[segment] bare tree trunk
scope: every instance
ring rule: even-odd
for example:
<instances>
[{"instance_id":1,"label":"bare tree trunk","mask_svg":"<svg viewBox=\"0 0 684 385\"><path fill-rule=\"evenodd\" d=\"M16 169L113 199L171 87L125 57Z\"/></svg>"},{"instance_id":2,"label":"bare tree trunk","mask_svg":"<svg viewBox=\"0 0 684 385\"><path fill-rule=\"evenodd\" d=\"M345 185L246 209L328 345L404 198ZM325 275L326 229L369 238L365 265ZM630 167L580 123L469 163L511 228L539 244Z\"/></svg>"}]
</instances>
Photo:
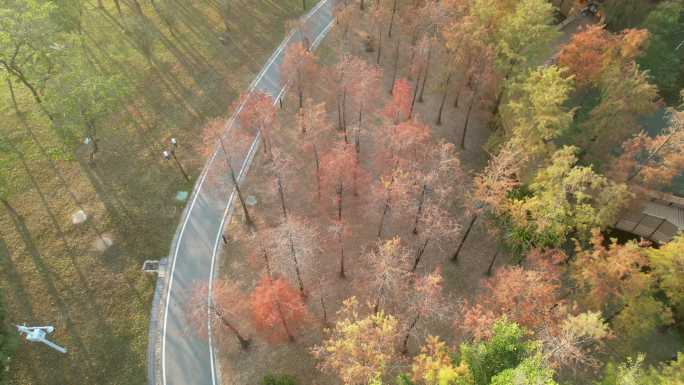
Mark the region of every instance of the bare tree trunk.
<instances>
[{"instance_id":1,"label":"bare tree trunk","mask_svg":"<svg viewBox=\"0 0 684 385\"><path fill-rule=\"evenodd\" d=\"M376 65L380 65L382 48L383 36L382 30L379 26L378 30L379 34L379 38L378 49L376 59Z\"/></svg>"},{"instance_id":2,"label":"bare tree trunk","mask_svg":"<svg viewBox=\"0 0 684 385\"><path fill-rule=\"evenodd\" d=\"M11 100L15 111L18 116L21 116L21 112L19 109L16 97L11 79L8 77L6 80L8 86L8 90L10 91Z\"/></svg>"},{"instance_id":3,"label":"bare tree trunk","mask_svg":"<svg viewBox=\"0 0 684 385\"><path fill-rule=\"evenodd\" d=\"M491 276L492 272L492 269L498 256L500 252L500 250L498 247L492 259L491 260L487 270L486 273L487 276Z\"/></svg>"},{"instance_id":4,"label":"bare tree trunk","mask_svg":"<svg viewBox=\"0 0 684 385\"><path fill-rule=\"evenodd\" d=\"M448 92L448 88L451 78L452 74L450 73L449 72L445 81L444 88L444 93L443 93L441 102L439 107L437 120L436 121L436 125L441 125L442 123L442 119L443 109L447 98Z\"/></svg>"},{"instance_id":5,"label":"bare tree trunk","mask_svg":"<svg viewBox=\"0 0 684 385\"><path fill-rule=\"evenodd\" d=\"M418 248L416 255L414 259L414 263L411 270L413 273L416 270L421 260L427 246L429 242L429 238L425 239L424 243Z\"/></svg>"},{"instance_id":6,"label":"bare tree trunk","mask_svg":"<svg viewBox=\"0 0 684 385\"><path fill-rule=\"evenodd\" d=\"M279 298L277 298L276 301L276 305L282 325L287 335L290 342L294 342L295 340L294 336L293 336L285 319L284 314L282 309L282 305Z\"/></svg>"},{"instance_id":7,"label":"bare tree trunk","mask_svg":"<svg viewBox=\"0 0 684 385\"><path fill-rule=\"evenodd\" d=\"M421 73L419 71L418 77L416 81L412 97L411 104L409 112L408 119L411 119L412 117L415 106L415 104L419 90L420 86L421 77Z\"/></svg>"},{"instance_id":8,"label":"bare tree trunk","mask_svg":"<svg viewBox=\"0 0 684 385\"><path fill-rule=\"evenodd\" d=\"M395 55L393 67L393 72L390 91L389 92L391 96L393 92L398 70L399 54L399 40L397 40L395 48Z\"/></svg>"},{"instance_id":9,"label":"bare tree trunk","mask_svg":"<svg viewBox=\"0 0 684 385\"><path fill-rule=\"evenodd\" d=\"M342 227L341 232L338 236L338 240L340 248L340 273L339 271L340 278L346 278L345 267L345 257L343 239L342 240L343 234L343 229ZM343 223L339 225L343 226Z\"/></svg>"},{"instance_id":10,"label":"bare tree trunk","mask_svg":"<svg viewBox=\"0 0 684 385\"><path fill-rule=\"evenodd\" d=\"M281 206L284 218L287 219L287 212L285 200L284 195L284 191L282 183L282 179L279 174L277 177L277 185L279 197L281 202Z\"/></svg>"},{"instance_id":11,"label":"bare tree trunk","mask_svg":"<svg viewBox=\"0 0 684 385\"><path fill-rule=\"evenodd\" d=\"M339 183L337 187L337 191L338 215L338 221L342 221L342 201L343 187L342 183Z\"/></svg>"},{"instance_id":12,"label":"bare tree trunk","mask_svg":"<svg viewBox=\"0 0 684 385\"><path fill-rule=\"evenodd\" d=\"M121 19L123 16L122 11L119 0L114 0L115 5L118 13Z\"/></svg>"},{"instance_id":13,"label":"bare tree trunk","mask_svg":"<svg viewBox=\"0 0 684 385\"><path fill-rule=\"evenodd\" d=\"M418 100L418 102L423 103L423 98L429 73L429 69L431 62L432 48L433 50L432 43L430 43L427 56L425 67L423 75L423 80Z\"/></svg>"},{"instance_id":14,"label":"bare tree trunk","mask_svg":"<svg viewBox=\"0 0 684 385\"><path fill-rule=\"evenodd\" d=\"M317 184L317 194L318 200L320 203L321 197L321 188L320 167L320 163L318 151L316 146L314 142L313 147L314 156L316 172Z\"/></svg>"},{"instance_id":15,"label":"bare tree trunk","mask_svg":"<svg viewBox=\"0 0 684 385\"><path fill-rule=\"evenodd\" d=\"M218 309L215 309L215 313L221 320L224 325L235 335L239 342L243 350L247 350L251 343L250 339L242 336L236 327L229 322Z\"/></svg>"},{"instance_id":16,"label":"bare tree trunk","mask_svg":"<svg viewBox=\"0 0 684 385\"><path fill-rule=\"evenodd\" d=\"M381 215L380 223L377 235L379 239L382 235L382 231L383 233L385 219L388 212L390 208L390 198L387 198L387 199L384 206L383 211Z\"/></svg>"},{"instance_id":17,"label":"bare tree trunk","mask_svg":"<svg viewBox=\"0 0 684 385\"><path fill-rule=\"evenodd\" d=\"M291 233L288 234L291 254L294 263L296 276L297 278L298 283L300 292L300 294L304 299L306 296L298 262Z\"/></svg>"},{"instance_id":18,"label":"bare tree trunk","mask_svg":"<svg viewBox=\"0 0 684 385\"><path fill-rule=\"evenodd\" d=\"M414 222L414 227L412 231L413 234L416 235L418 234L418 226L420 218L420 216L422 213L424 202L427 186L428 185L424 184L421 193L419 200L419 203L417 211Z\"/></svg>"},{"instance_id":19,"label":"bare tree trunk","mask_svg":"<svg viewBox=\"0 0 684 385\"><path fill-rule=\"evenodd\" d=\"M403 342L402 354L406 355L407 353L408 355L408 342L410 335L411 332L416 325L420 317L420 314L418 314L411 323L408 329L404 339Z\"/></svg>"},{"instance_id":20,"label":"bare tree trunk","mask_svg":"<svg viewBox=\"0 0 684 385\"><path fill-rule=\"evenodd\" d=\"M476 90L471 99L470 102L466 115L466 117L461 137L460 143L460 147L463 151L465 148L465 141L471 115L472 109L475 103L475 101L478 95L478 90Z\"/></svg>"},{"instance_id":21,"label":"bare tree trunk","mask_svg":"<svg viewBox=\"0 0 684 385\"><path fill-rule=\"evenodd\" d=\"M459 254L467 238L473 227L476 220L477 220L478 216L476 213L472 218L467 228L465 233L458 246L456 251L453 255L451 259L453 262L457 262Z\"/></svg>"},{"instance_id":22,"label":"bare tree trunk","mask_svg":"<svg viewBox=\"0 0 684 385\"><path fill-rule=\"evenodd\" d=\"M397 0L394 0L393 2L393 6L391 16L390 23L388 31L388 37L391 38L392 36L393 25L397 8Z\"/></svg>"}]
</instances>

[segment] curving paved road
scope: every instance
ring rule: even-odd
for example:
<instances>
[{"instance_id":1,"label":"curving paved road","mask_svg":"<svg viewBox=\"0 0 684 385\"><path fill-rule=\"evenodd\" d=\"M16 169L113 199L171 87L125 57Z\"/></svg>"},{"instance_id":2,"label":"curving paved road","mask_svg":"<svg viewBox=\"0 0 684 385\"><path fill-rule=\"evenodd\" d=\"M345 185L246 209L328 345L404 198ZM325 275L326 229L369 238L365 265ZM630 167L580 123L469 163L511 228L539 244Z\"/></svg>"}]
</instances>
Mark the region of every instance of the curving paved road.
<instances>
[{"instance_id":1,"label":"curving paved road","mask_svg":"<svg viewBox=\"0 0 684 385\"><path fill-rule=\"evenodd\" d=\"M220 238L225 220L232 214L233 190L232 185L223 186L209 185L205 182L207 175L217 172L224 161L220 152L215 152L197 181L189 204L186 208L172 245L169 261L170 265L162 306L163 315L161 321L161 385L218 385L218 380L214 354L211 344L211 330L207 338L200 338L188 327L184 315L184 306L188 290L195 281L211 281L215 273L216 258L221 246ZM258 90L274 95L274 104L282 92L280 67L287 45L307 38L315 49L334 22L333 8L336 0L322 0L304 17L305 23L302 31L290 34L276 50L252 84L249 91ZM239 178L243 177L249 167L259 140L257 136L247 154L233 154L233 168L240 171ZM235 123L235 114L225 129L229 131ZM230 188L231 194L220 193ZM235 113L240 114L241 107Z\"/></svg>"}]
</instances>

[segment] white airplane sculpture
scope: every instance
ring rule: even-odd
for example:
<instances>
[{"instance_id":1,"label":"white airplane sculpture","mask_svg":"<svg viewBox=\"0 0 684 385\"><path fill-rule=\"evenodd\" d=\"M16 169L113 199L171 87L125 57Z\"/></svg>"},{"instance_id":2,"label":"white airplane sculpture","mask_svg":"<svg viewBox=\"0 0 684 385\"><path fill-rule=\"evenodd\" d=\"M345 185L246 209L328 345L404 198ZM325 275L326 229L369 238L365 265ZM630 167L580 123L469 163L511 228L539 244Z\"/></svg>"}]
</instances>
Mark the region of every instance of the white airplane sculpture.
<instances>
[{"instance_id":1,"label":"white airplane sculpture","mask_svg":"<svg viewBox=\"0 0 684 385\"><path fill-rule=\"evenodd\" d=\"M66 353L68 351L66 349L48 340L46 336L54 331L54 326L32 327L28 327L25 325L16 325L17 329L20 334L25 334L28 341L33 342L41 342L58 351L62 353Z\"/></svg>"}]
</instances>

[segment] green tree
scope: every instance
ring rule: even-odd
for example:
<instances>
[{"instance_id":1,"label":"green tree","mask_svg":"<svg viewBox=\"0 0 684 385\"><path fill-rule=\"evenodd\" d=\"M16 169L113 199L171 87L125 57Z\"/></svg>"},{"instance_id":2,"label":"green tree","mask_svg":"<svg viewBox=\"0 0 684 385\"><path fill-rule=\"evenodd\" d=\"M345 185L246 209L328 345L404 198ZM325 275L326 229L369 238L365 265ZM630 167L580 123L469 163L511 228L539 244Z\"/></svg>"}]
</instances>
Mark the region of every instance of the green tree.
<instances>
[{"instance_id":1,"label":"green tree","mask_svg":"<svg viewBox=\"0 0 684 385\"><path fill-rule=\"evenodd\" d=\"M123 103L132 90L129 82L124 77L117 74L105 74L86 61L74 51L78 50L79 41L73 40L73 46L68 48L68 60L64 60L64 70L47 82L46 93L46 105L55 119L57 130L61 137L72 143L86 136L90 137L92 141L92 147L91 158L98 150L97 134L111 114L122 109Z\"/></svg>"},{"instance_id":2,"label":"green tree","mask_svg":"<svg viewBox=\"0 0 684 385\"><path fill-rule=\"evenodd\" d=\"M604 176L595 172L591 166L577 166L577 147L565 146L554 153L551 158L551 163L537 173L529 187L531 195L520 198L513 198L509 203L509 212L514 232L524 231L531 239L531 244L540 247L560 247L572 233L580 239L588 240L594 227L604 227L614 222L631 195L624 184L616 184Z\"/></svg>"},{"instance_id":3,"label":"green tree","mask_svg":"<svg viewBox=\"0 0 684 385\"><path fill-rule=\"evenodd\" d=\"M684 277L684 235L678 235L672 240L660 248L649 248L647 254L655 275L659 281L659 285L664 291L671 303L678 311L680 315L684 315L684 280L681 279Z\"/></svg>"},{"instance_id":4,"label":"green tree","mask_svg":"<svg viewBox=\"0 0 684 385\"><path fill-rule=\"evenodd\" d=\"M553 140L569 128L572 122L574 111L565 106L567 100L573 89L573 79L564 75L564 71L555 66L548 66L530 71L521 82L513 84L509 92L511 99L503 113L503 123L504 127L510 126L512 145L516 148L524 148L526 153L532 158L539 156L548 156L554 149Z\"/></svg>"},{"instance_id":5,"label":"green tree","mask_svg":"<svg viewBox=\"0 0 684 385\"><path fill-rule=\"evenodd\" d=\"M461 357L470 370L477 385L489 385L492 378L497 374L507 369L515 368L528 356L537 349L536 344L525 340L526 331L513 322L509 322L505 317L494 323L492 337L486 341L474 344L462 344L460 348Z\"/></svg>"},{"instance_id":6,"label":"green tree","mask_svg":"<svg viewBox=\"0 0 684 385\"><path fill-rule=\"evenodd\" d=\"M0 6L0 69L25 86L31 93L35 101L39 104L43 102L42 93L45 80L54 72L55 62L54 57L60 53L61 46L57 38L60 34L51 17L55 9L54 3L37 0L10 0L3 2Z\"/></svg>"},{"instance_id":7,"label":"green tree","mask_svg":"<svg viewBox=\"0 0 684 385\"><path fill-rule=\"evenodd\" d=\"M546 366L540 354L524 359L516 368L507 369L496 375L492 378L491 385L557 385L557 382L553 379L554 371Z\"/></svg>"},{"instance_id":8,"label":"green tree","mask_svg":"<svg viewBox=\"0 0 684 385\"><path fill-rule=\"evenodd\" d=\"M678 102L678 93L684 86L684 47L678 45L684 40L684 1L680 0L671 0L659 4L657 8L651 12L641 25L641 27L648 29L651 35L649 45L642 57L636 60L643 69L648 70L653 82L658 86L661 96L671 104Z\"/></svg>"},{"instance_id":9,"label":"green tree","mask_svg":"<svg viewBox=\"0 0 684 385\"><path fill-rule=\"evenodd\" d=\"M647 369L643 367L644 355L640 354L635 358L628 358L626 362L618 365L611 363L607 364L602 380L596 385L680 385L684 384L684 354L678 353L677 359L658 368L652 367Z\"/></svg>"}]
</instances>

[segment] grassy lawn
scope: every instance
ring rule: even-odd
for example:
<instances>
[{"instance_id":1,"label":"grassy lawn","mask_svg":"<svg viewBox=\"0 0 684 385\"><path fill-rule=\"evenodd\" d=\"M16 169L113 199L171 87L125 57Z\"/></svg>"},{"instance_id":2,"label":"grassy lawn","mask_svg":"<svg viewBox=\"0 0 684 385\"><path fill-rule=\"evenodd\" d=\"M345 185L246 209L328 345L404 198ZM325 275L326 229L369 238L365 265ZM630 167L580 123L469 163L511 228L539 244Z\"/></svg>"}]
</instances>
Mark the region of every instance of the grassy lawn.
<instances>
[{"instance_id":1,"label":"grassy lawn","mask_svg":"<svg viewBox=\"0 0 684 385\"><path fill-rule=\"evenodd\" d=\"M85 19L84 29L92 56L106 68L127 75L136 89L125 109L108 120L107 128L98 130L99 151L91 165L86 147L62 138L33 103L29 93L15 84L20 115L16 113L6 86L0 96L0 133L10 145L0 156L0 160L13 166L3 171L13 184L8 206L0 209L0 286L8 312L7 323L50 324L57 328L51 339L70 350L64 356L42 345L21 342L9 367L10 384L142 384L146 382L145 359L149 311L154 278L145 276L139 271L144 260L165 257L184 204L173 201L177 190L191 190L171 163L164 163L159 154L172 135L179 140L178 156L194 179L204 164L197 151L201 141L201 127L208 118L229 114L229 105L248 84L283 37L286 21L302 13L300 0L256 1L246 3L235 1L231 9L229 35L213 2L168 2L174 13L175 29L173 33L148 3L142 5L148 28L158 28L151 61L133 51L127 37L117 29L117 11L109 1L104 10L88 9L95 17ZM84 209L89 219L81 225L72 224L71 214ZM111 238L114 245L102 251L102 241Z\"/></svg>"}]
</instances>

